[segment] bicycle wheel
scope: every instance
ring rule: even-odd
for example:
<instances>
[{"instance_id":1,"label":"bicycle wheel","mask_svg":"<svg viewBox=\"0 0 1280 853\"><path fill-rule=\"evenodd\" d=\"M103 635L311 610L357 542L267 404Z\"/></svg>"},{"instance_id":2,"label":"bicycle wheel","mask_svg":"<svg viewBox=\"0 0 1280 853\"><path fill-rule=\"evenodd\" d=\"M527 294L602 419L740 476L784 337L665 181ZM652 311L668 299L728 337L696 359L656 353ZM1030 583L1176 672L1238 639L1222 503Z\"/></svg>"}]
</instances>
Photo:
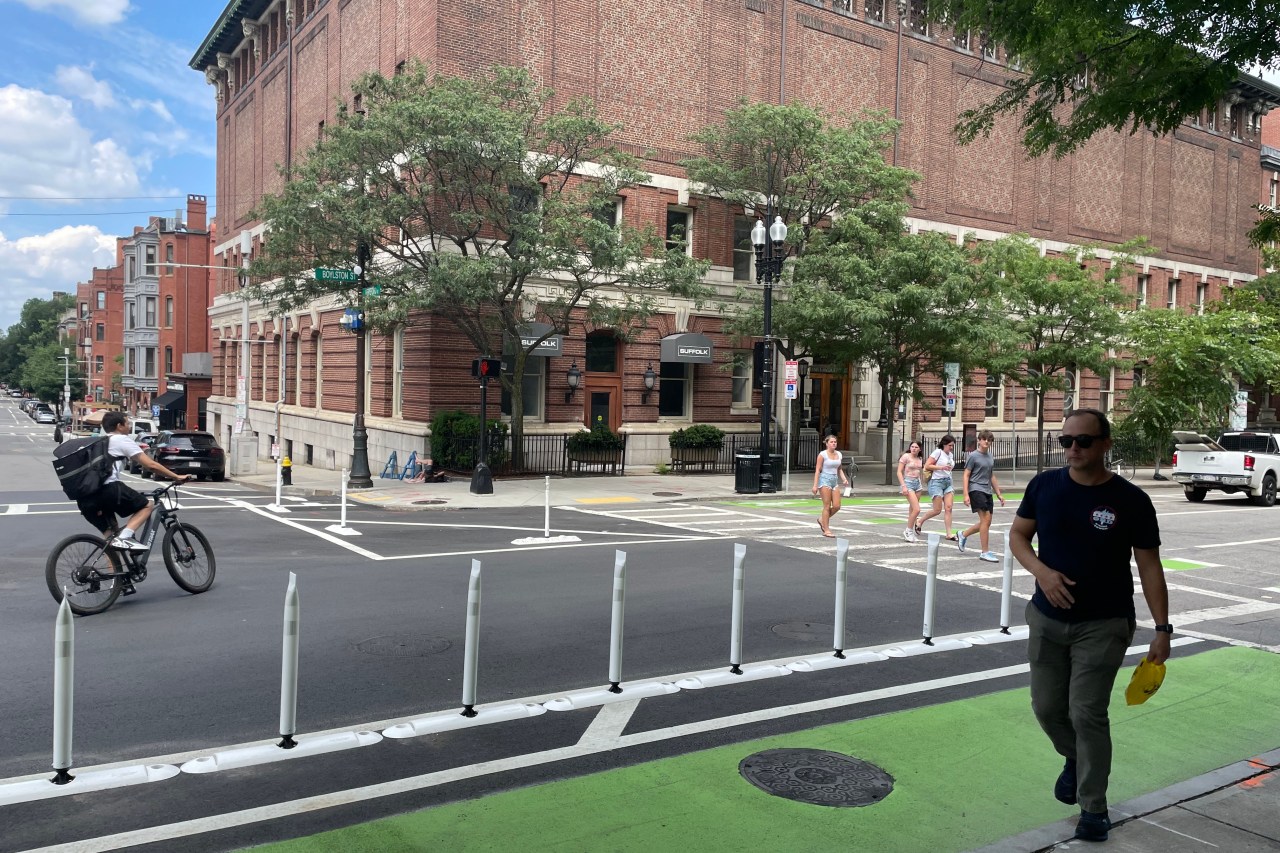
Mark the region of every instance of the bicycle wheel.
<instances>
[{"instance_id":1,"label":"bicycle wheel","mask_svg":"<svg viewBox=\"0 0 1280 853\"><path fill-rule=\"evenodd\" d=\"M1126 460L1122 459L1116 459L1111 467L1113 471L1127 480L1132 480L1135 472L1133 465Z\"/></svg>"},{"instance_id":2,"label":"bicycle wheel","mask_svg":"<svg viewBox=\"0 0 1280 853\"><path fill-rule=\"evenodd\" d=\"M47 560L45 573L48 587L55 600L61 603L65 587L69 608L78 615L92 615L107 610L120 595L121 587L115 577L102 577L121 572L120 560L114 552L106 550L104 539L90 534L78 534L67 538L54 547Z\"/></svg>"},{"instance_id":3,"label":"bicycle wheel","mask_svg":"<svg viewBox=\"0 0 1280 853\"><path fill-rule=\"evenodd\" d=\"M215 559L210 545L203 533L191 525L179 522L166 530L161 546L167 570L174 581L181 589L193 594L202 593L210 588L214 580L216 569Z\"/></svg>"}]
</instances>

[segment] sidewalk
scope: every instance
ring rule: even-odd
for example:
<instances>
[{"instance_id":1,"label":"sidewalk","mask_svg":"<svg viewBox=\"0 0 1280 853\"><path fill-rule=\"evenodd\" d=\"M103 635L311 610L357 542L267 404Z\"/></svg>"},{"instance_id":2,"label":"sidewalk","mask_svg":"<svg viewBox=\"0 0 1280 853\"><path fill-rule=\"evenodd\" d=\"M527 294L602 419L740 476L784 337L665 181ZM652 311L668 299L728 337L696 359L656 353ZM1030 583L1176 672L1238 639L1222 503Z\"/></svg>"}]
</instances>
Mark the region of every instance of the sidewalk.
<instances>
[{"instance_id":1,"label":"sidewalk","mask_svg":"<svg viewBox=\"0 0 1280 853\"><path fill-rule=\"evenodd\" d=\"M1113 806L1110 814L1115 825L1107 842L1099 844L1073 840L1075 817L1055 822L980 849L982 853L1017 853L1090 849L1171 853L1202 853L1212 849L1280 852L1280 748ZM791 472L789 487L771 495L742 495L735 493L733 475L661 475L636 471L623 476L550 477L550 503L621 504L632 502L795 499L810 497L811 472ZM548 478L495 479L493 495L472 495L469 477L451 477L448 483L418 484L374 477L374 488L348 492L352 502L398 510L420 510L492 507L542 507L547 499ZM337 495L340 490L340 472L300 466L293 469L293 485L282 488L284 496ZM881 484L881 470L866 466L854 483L854 498L897 496L898 486ZM1152 469L1138 469L1133 482L1149 492L1180 490L1181 486L1169 480L1155 481ZM234 478L237 483L270 492L275 488L274 468L255 476ZM1005 471L1004 490L1018 494L1031 476L1020 470L1013 484ZM1274 715L1274 708L1259 708L1259 715Z\"/></svg>"},{"instance_id":2,"label":"sidewalk","mask_svg":"<svg viewBox=\"0 0 1280 853\"><path fill-rule=\"evenodd\" d=\"M550 500L552 505L573 503L592 504L677 501L798 499L811 497L812 471L791 471L787 490L782 487L784 478L778 477L779 489L775 494L735 494L733 474L658 474L636 469L623 476L550 476ZM399 510L415 510L543 506L547 498L547 477L494 479L492 495L471 495L469 477L451 475L448 483L415 483L394 479L382 479L375 475L371 489L351 490L347 495L353 502ZM282 487L282 495L300 497L337 495L341 488L341 472L306 466L293 466L292 485ZM892 496L900 494L896 483L884 486L880 465L863 467L854 483L854 497ZM260 461L258 474L233 478L236 483L274 494L276 478L275 469ZM1138 469L1133 481L1147 491L1182 488L1174 482L1152 480L1152 469ZM997 472L1004 488L1014 493L1024 488L1032 473L1019 470L1016 483L1009 483L1008 472Z\"/></svg>"}]
</instances>

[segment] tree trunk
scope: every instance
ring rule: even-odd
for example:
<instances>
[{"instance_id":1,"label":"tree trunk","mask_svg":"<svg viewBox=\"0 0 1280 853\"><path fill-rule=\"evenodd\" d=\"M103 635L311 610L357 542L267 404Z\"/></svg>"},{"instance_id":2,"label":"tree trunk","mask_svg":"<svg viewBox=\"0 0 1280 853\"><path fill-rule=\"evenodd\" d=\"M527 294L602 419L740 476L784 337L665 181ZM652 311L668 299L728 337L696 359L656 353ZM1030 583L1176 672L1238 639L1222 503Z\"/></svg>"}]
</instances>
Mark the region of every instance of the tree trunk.
<instances>
[{"instance_id":1,"label":"tree trunk","mask_svg":"<svg viewBox=\"0 0 1280 853\"><path fill-rule=\"evenodd\" d=\"M511 446L511 470L518 473L524 470L523 421L523 377L527 355L518 350L514 357L512 374L508 377L503 377L502 381L511 383L508 388L511 401L510 432Z\"/></svg>"}]
</instances>

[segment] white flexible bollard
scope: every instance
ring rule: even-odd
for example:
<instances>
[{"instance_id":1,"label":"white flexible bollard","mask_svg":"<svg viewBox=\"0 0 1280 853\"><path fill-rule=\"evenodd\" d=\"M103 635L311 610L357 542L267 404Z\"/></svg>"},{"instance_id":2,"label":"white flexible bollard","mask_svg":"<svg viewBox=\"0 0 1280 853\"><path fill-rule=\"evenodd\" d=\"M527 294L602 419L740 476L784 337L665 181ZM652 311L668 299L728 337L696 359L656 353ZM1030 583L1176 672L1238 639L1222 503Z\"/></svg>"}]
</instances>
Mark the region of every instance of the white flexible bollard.
<instances>
[{"instance_id":1,"label":"white flexible bollard","mask_svg":"<svg viewBox=\"0 0 1280 853\"><path fill-rule=\"evenodd\" d=\"M276 745L285 749L293 749L297 744L293 736L296 732L300 613L300 605L295 573L290 572L283 613L282 669L281 679L280 728L281 741Z\"/></svg>"},{"instance_id":2,"label":"white flexible bollard","mask_svg":"<svg viewBox=\"0 0 1280 853\"><path fill-rule=\"evenodd\" d=\"M275 506L280 507L282 503L283 469L277 460L276 470Z\"/></svg>"},{"instance_id":3,"label":"white flexible bollard","mask_svg":"<svg viewBox=\"0 0 1280 853\"><path fill-rule=\"evenodd\" d=\"M1003 573L1001 597L1000 626L1001 633L1010 634L1011 606L1013 567L1013 557L1011 547L1011 531L1004 531L1005 545L1003 559Z\"/></svg>"},{"instance_id":4,"label":"white flexible bollard","mask_svg":"<svg viewBox=\"0 0 1280 853\"><path fill-rule=\"evenodd\" d=\"M847 568L849 544L849 540L845 538L838 538L836 556L836 583L833 639L834 657L843 659L845 656L843 652L845 635L847 577Z\"/></svg>"},{"instance_id":5,"label":"white flexible bollard","mask_svg":"<svg viewBox=\"0 0 1280 853\"><path fill-rule=\"evenodd\" d=\"M347 526L347 469L341 469L340 494L340 523L336 525L327 525L325 530L332 533L345 536L356 536L363 535L357 530Z\"/></svg>"},{"instance_id":6,"label":"white flexible bollard","mask_svg":"<svg viewBox=\"0 0 1280 853\"><path fill-rule=\"evenodd\" d=\"M938 551L940 544L940 533L930 533L928 542L926 582L925 593L923 630L923 641L925 645L933 645L932 640L934 629L935 603L935 591L937 572Z\"/></svg>"},{"instance_id":7,"label":"white flexible bollard","mask_svg":"<svg viewBox=\"0 0 1280 853\"><path fill-rule=\"evenodd\" d=\"M64 596L56 617L55 625L54 700L53 765L56 774L51 781L58 786L70 783L74 778L69 772L72 762L73 709L74 691L74 628L71 610L66 597L68 593L64 587Z\"/></svg>"},{"instance_id":8,"label":"white flexible bollard","mask_svg":"<svg viewBox=\"0 0 1280 853\"><path fill-rule=\"evenodd\" d=\"M478 635L481 599L481 561L473 559L469 582L465 634L463 686L463 706L462 717L475 717L476 691L478 668Z\"/></svg>"},{"instance_id":9,"label":"white flexible bollard","mask_svg":"<svg viewBox=\"0 0 1280 853\"><path fill-rule=\"evenodd\" d=\"M625 551L615 550L615 559L611 621L609 673L610 686L609 691L613 693L622 692L620 687L624 630L626 570L627 556Z\"/></svg>"},{"instance_id":10,"label":"white flexible bollard","mask_svg":"<svg viewBox=\"0 0 1280 853\"><path fill-rule=\"evenodd\" d=\"M730 666L730 673L742 674L741 666L742 656L745 564L746 545L741 543L735 544L732 601Z\"/></svg>"},{"instance_id":11,"label":"white flexible bollard","mask_svg":"<svg viewBox=\"0 0 1280 853\"><path fill-rule=\"evenodd\" d=\"M549 475L545 477L544 519L544 538L550 539L550 501L551 479Z\"/></svg>"}]
</instances>

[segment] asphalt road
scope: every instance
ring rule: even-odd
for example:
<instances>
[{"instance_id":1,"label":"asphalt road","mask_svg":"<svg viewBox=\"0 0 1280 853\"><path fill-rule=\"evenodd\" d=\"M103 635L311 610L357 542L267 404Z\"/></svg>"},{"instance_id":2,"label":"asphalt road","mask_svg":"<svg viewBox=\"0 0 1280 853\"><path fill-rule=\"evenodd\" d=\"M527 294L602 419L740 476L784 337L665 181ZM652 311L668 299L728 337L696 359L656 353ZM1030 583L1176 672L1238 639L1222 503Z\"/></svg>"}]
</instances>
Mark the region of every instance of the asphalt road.
<instances>
[{"instance_id":1,"label":"asphalt road","mask_svg":"<svg viewBox=\"0 0 1280 853\"><path fill-rule=\"evenodd\" d=\"M743 662L786 661L831 653L835 543L818 536L810 504L599 505L556 508L552 534L577 536L577 543L512 544L542 534L542 513L524 510L399 513L351 506L347 522L363 535L345 538L324 529L339 520L335 497L292 502L286 515L266 509L271 497L227 484L201 484L182 493L182 518L206 531L218 556L218 578L209 593L190 597L169 581L157 553L149 579L105 614L76 619L75 766L171 764L277 735L282 607L289 573L296 573L301 598L299 732L382 730L397 722L460 707L468 574L475 558L484 566L478 701L481 705L534 702L607 683L609 623L615 550L628 553L624 681L663 680L728 667L733 544L748 545ZM151 844L154 849L219 850L303 834L399 811L767 734L1021 686L1022 643L992 643L818 672L808 672L630 702L618 725L652 738L624 751L572 751L604 716L591 709L377 744L334 754L3 807L0 852L130 832L121 844ZM43 582L44 559L58 538L88 528L60 493L48 462L52 439L11 404L0 403L0 542L0 626L7 654L0 656L0 710L6 721L0 753L0 783L49 776L54 602ZM1223 497L1189 505L1175 489L1155 492L1165 543L1178 633L1280 650L1280 572L1273 561L1275 512ZM925 547L900 540L902 511L892 502L851 505L833 525L851 544L847 648L911 646L922 634ZM934 637L990 632L999 625L999 568L943 545ZM286 804L444 770L453 775L422 789L397 790L317 811ZM218 817L273 805L277 812L239 825ZM1029 594L1029 578L1016 570L1014 594ZM1013 600L1013 625L1021 624L1022 599ZM147 835L148 828L179 826L186 829ZM997 510L999 531L1013 513ZM856 693L866 701L835 701Z\"/></svg>"}]
</instances>

